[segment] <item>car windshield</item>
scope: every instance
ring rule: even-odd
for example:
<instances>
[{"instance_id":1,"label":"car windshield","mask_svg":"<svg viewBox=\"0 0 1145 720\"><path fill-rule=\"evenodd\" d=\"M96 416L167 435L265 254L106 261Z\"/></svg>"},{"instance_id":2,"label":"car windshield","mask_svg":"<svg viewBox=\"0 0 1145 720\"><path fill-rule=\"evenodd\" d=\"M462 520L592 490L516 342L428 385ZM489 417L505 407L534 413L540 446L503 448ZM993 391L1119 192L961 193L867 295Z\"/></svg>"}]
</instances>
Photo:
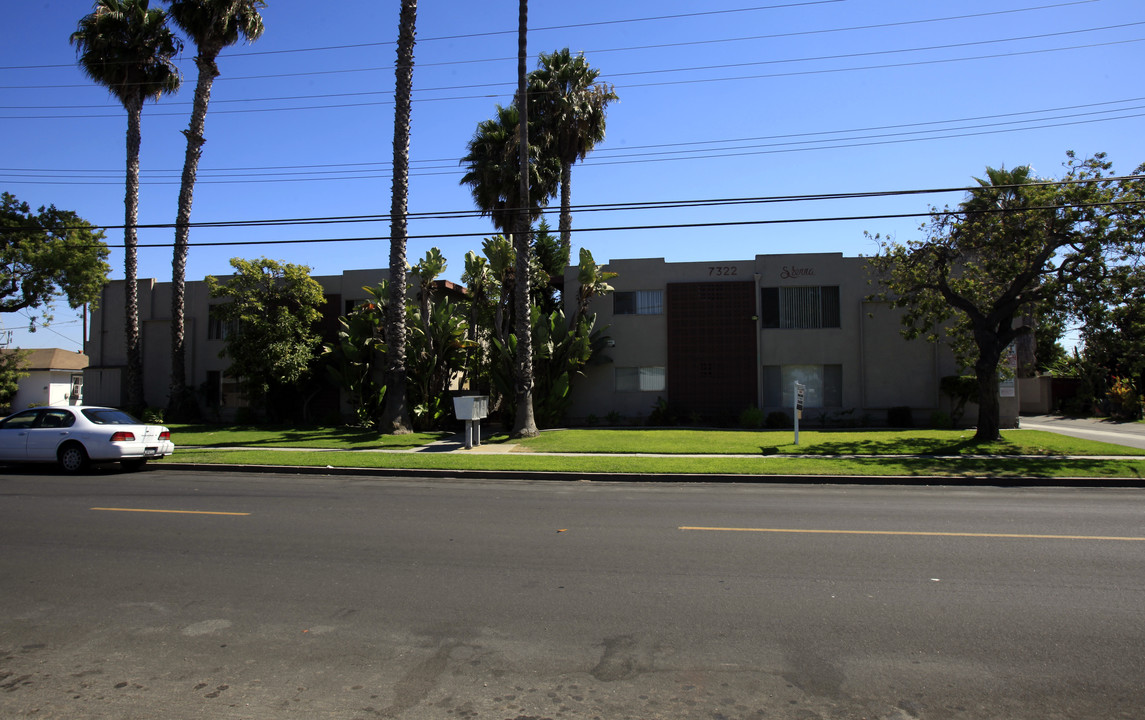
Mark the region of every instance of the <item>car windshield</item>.
<instances>
[{"instance_id":1,"label":"car windshield","mask_svg":"<svg viewBox=\"0 0 1145 720\"><path fill-rule=\"evenodd\" d=\"M96 424L129 425L137 425L141 423L131 415L121 410L109 408L92 408L82 410L83 415L91 421Z\"/></svg>"}]
</instances>

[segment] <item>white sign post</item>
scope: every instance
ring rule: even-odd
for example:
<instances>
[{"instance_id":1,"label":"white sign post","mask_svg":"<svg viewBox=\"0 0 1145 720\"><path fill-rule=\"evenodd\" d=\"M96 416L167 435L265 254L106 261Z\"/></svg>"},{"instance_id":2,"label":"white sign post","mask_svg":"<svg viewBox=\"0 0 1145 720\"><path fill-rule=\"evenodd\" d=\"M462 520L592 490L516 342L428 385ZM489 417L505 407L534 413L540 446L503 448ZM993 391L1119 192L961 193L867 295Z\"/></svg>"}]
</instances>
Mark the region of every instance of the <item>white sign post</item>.
<instances>
[{"instance_id":1,"label":"white sign post","mask_svg":"<svg viewBox=\"0 0 1145 720\"><path fill-rule=\"evenodd\" d=\"M799 446L799 422L801 418L804 405L805 390L805 386L796 381L794 384L794 444Z\"/></svg>"}]
</instances>

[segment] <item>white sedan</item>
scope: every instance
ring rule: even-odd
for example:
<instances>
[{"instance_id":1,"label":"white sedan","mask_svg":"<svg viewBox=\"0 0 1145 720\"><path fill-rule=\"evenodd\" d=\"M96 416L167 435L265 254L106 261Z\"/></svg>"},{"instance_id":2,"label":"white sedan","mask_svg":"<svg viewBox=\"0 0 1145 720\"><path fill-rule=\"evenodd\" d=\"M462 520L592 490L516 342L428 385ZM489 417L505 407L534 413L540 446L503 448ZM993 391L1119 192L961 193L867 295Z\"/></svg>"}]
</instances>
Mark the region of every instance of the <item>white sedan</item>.
<instances>
[{"instance_id":1,"label":"white sedan","mask_svg":"<svg viewBox=\"0 0 1145 720\"><path fill-rule=\"evenodd\" d=\"M125 470L139 470L151 459L161 458L174 452L168 428L142 423L124 411L107 407L71 406L67 407L40 407L18 412L0 421L0 463L58 463L65 472L74 473L84 470L90 462L119 462Z\"/></svg>"}]
</instances>

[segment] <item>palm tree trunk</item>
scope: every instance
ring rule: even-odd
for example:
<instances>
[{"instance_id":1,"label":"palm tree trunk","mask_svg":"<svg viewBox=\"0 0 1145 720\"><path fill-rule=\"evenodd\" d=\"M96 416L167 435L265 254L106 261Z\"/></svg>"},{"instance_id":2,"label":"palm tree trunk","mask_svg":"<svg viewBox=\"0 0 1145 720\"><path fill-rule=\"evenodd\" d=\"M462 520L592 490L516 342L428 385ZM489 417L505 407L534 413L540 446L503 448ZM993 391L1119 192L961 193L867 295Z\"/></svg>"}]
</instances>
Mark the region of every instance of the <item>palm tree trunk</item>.
<instances>
[{"instance_id":1,"label":"palm tree trunk","mask_svg":"<svg viewBox=\"0 0 1145 720\"><path fill-rule=\"evenodd\" d=\"M571 171L572 163L562 161L561 173L560 196L561 207L559 221L559 231L562 255L566 267L571 261Z\"/></svg>"},{"instance_id":2,"label":"palm tree trunk","mask_svg":"<svg viewBox=\"0 0 1145 720\"><path fill-rule=\"evenodd\" d=\"M169 419L179 420L190 411L186 381L184 304L185 300L185 275L189 244L189 226L198 164L205 141L204 134L205 122L213 81L219 74L215 60L217 53L206 54L201 47L199 54L195 59L198 75L189 127L185 132L187 143L178 204L173 261L171 331L172 367L168 403Z\"/></svg>"},{"instance_id":3,"label":"palm tree trunk","mask_svg":"<svg viewBox=\"0 0 1145 720\"><path fill-rule=\"evenodd\" d=\"M406 260L409 158L412 83L416 21L417 0L402 0L395 72L395 111L393 144L394 164L392 188L389 301L386 308L387 340L387 388L381 424L381 431L396 434L407 434L412 431L408 403L408 374L405 361L407 333L405 322L406 288Z\"/></svg>"},{"instance_id":4,"label":"palm tree trunk","mask_svg":"<svg viewBox=\"0 0 1145 720\"><path fill-rule=\"evenodd\" d=\"M516 315L517 356L515 389L516 393L516 409L515 422L511 437L516 438L537 436L532 397L533 380L530 300L530 255L529 180L530 176L527 101L527 0L519 0L518 79L520 186L520 199L516 232L514 240L516 255L515 295L514 300Z\"/></svg>"},{"instance_id":5,"label":"palm tree trunk","mask_svg":"<svg viewBox=\"0 0 1145 720\"><path fill-rule=\"evenodd\" d=\"M137 412L144 408L143 369L139 322L137 271L137 229L139 194L139 176L141 136L141 116L143 100L140 96L127 102L128 126L126 140L125 237L125 334L127 342L127 392L126 401L128 409Z\"/></svg>"}]
</instances>

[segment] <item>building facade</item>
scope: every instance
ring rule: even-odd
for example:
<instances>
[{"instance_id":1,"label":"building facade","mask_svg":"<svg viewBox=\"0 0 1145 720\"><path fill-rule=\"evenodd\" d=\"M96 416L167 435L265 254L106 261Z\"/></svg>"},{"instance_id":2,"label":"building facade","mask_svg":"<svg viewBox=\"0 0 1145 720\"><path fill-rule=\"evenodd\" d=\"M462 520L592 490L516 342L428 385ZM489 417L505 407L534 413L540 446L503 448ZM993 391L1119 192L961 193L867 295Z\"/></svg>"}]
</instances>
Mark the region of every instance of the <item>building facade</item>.
<instances>
[{"instance_id":1,"label":"building facade","mask_svg":"<svg viewBox=\"0 0 1145 720\"><path fill-rule=\"evenodd\" d=\"M61 406L82 404L84 400L83 375L90 359L84 354L57 348L23 349L26 377L20 379L18 392L11 398L10 407L12 412L35 406ZM6 353L15 351L5 349L0 351Z\"/></svg>"},{"instance_id":2,"label":"building facade","mask_svg":"<svg viewBox=\"0 0 1145 720\"><path fill-rule=\"evenodd\" d=\"M225 375L229 362L221 354L228 328L212 317L211 306L227 300L210 298L206 281L187 281L185 285L184 311L187 386L194 390L203 409L217 409L223 418L245 404L234 379ZM86 401L90 404L123 406L126 398L126 370L127 362L125 300L125 281L117 280L105 286L98 307L93 311L85 349L91 363L84 374ZM171 369L171 284L148 279L138 281L139 321L144 370L144 403L149 407L166 408L169 392ZM338 317L370 297L365 288L378 286L389 274L387 269L345 271L341 275L312 276L323 288L326 302L323 311L323 335L329 339L336 337ZM330 396L317 399L319 403L338 409L337 391L333 390ZM217 276L221 282L229 276Z\"/></svg>"},{"instance_id":3,"label":"building facade","mask_svg":"<svg viewBox=\"0 0 1145 720\"><path fill-rule=\"evenodd\" d=\"M865 259L828 253L759 255L749 260L714 262L666 262L663 258L614 260L603 267L616 274L611 295L593 299L589 309L610 338L610 363L591 366L573 384L572 420L618 416L634 423L648 417L656 406L666 406L679 422L734 423L747 408L793 413L795 382L805 386L803 419L824 424L886 424L891 408L909 408L915 424L927 424L933 411L951 413L950 401L938 389L941 377L961 373L948 346L903 338L900 313L867 298L875 289ZM1002 427L1016 427L1019 401L1003 388ZM575 268L565 274L566 287L576 287ZM962 420L973 423L975 409L967 408Z\"/></svg>"},{"instance_id":4,"label":"building facade","mask_svg":"<svg viewBox=\"0 0 1145 720\"><path fill-rule=\"evenodd\" d=\"M735 424L744 409L793 413L795 382L805 386L803 421L816 424L885 425L891 410L908 408L915 424L926 425L935 411L951 414L951 401L940 392L940 378L961 372L947 345L902 338L901 313L866 298L875 291L865 259L824 253L759 255L749 260L713 262L667 262L661 258L612 260L603 269L619 274L611 283L615 292L592 300L589 308L610 340L607 363L589 366L571 385L570 424L618 417L631 424L646 421L657 407L667 407L680 423ZM201 405L226 417L244 402L221 354L228 329L212 319L210 299L205 281L186 282L185 305L187 385L198 393ZM85 349L91 363L84 373L84 396L87 403L122 406L125 400L126 354L123 280L107 284L98 309L93 312ZM170 377L170 284L145 279L138 282L146 406L166 407ZM326 292L323 333L331 340L337 335L337 318L370 297L366 290L389 277L385 268L314 277ZM1001 427L1017 427L1020 384L1011 382L1001 389ZM577 285L576 268L571 266L563 277L567 316L572 317ZM323 412L347 411L333 387L321 401ZM963 424L975 422L976 408L966 407ZM463 292L453 284L440 281L449 293Z\"/></svg>"}]
</instances>

